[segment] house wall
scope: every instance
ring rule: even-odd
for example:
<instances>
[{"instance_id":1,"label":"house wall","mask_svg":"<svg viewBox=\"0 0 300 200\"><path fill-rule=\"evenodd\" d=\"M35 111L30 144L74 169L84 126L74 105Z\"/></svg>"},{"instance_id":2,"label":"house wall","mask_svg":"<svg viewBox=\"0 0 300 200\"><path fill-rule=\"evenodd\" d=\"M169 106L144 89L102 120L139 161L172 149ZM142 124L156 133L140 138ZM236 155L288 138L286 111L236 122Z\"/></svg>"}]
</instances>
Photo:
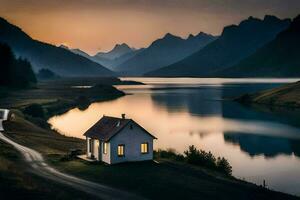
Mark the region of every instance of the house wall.
<instances>
[{"instance_id":1,"label":"house wall","mask_svg":"<svg viewBox=\"0 0 300 200\"><path fill-rule=\"evenodd\" d=\"M105 155L103 152L104 146L104 142L101 142L101 150L100 152L102 157L102 161L106 163L111 164L111 153L110 142L108 142L107 151L107 152Z\"/></svg>"},{"instance_id":2,"label":"house wall","mask_svg":"<svg viewBox=\"0 0 300 200\"><path fill-rule=\"evenodd\" d=\"M110 158L111 164L120 163L120 162L139 161L152 160L153 158L153 138L142 129L134 124L135 123L130 123L119 133L113 137L110 141ZM119 144L124 144L125 146L125 156L123 157L119 157L117 153L117 149ZM149 153L147 154L142 154L141 151L141 143L145 143L143 142L147 142L148 144ZM132 124L133 128L134 129L130 129L130 124Z\"/></svg>"},{"instance_id":3,"label":"house wall","mask_svg":"<svg viewBox=\"0 0 300 200\"><path fill-rule=\"evenodd\" d=\"M91 157L91 152L88 150L90 149L89 146L90 145L89 141L91 138L86 137L87 149L86 153L87 151L87 157Z\"/></svg>"},{"instance_id":4,"label":"house wall","mask_svg":"<svg viewBox=\"0 0 300 200\"><path fill-rule=\"evenodd\" d=\"M99 144L98 140L92 139L87 137L86 139L87 145L87 157L91 157L93 154L95 158L97 160L99 160ZM89 151L90 147L90 142L88 141L92 140L93 142L92 152Z\"/></svg>"},{"instance_id":5,"label":"house wall","mask_svg":"<svg viewBox=\"0 0 300 200\"><path fill-rule=\"evenodd\" d=\"M99 140L95 140L94 138L93 146L94 144L93 153L93 154L96 160L99 160Z\"/></svg>"}]
</instances>

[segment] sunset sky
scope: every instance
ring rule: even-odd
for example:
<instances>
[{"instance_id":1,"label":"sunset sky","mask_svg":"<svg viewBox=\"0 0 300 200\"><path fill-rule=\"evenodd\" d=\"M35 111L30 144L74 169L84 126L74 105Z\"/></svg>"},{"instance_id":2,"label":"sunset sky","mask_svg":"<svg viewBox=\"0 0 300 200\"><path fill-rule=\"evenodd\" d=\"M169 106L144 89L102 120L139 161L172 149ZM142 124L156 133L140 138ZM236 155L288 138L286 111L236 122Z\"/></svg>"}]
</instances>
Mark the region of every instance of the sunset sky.
<instances>
[{"instance_id":1,"label":"sunset sky","mask_svg":"<svg viewBox=\"0 0 300 200\"><path fill-rule=\"evenodd\" d=\"M154 40L169 32L186 38L189 33L196 34L201 31L213 34L220 34L225 25L235 24L251 15L257 17L261 18L266 14L272 14L283 18L290 17L294 17L300 13L300 0L53 0L49 1L41 0L0 0L0 16L19 26L32 37L36 39L57 45L64 44L72 48L79 48L91 54L101 51L106 51L111 49L115 44L124 42L133 47L139 48L147 46Z\"/></svg>"}]
</instances>

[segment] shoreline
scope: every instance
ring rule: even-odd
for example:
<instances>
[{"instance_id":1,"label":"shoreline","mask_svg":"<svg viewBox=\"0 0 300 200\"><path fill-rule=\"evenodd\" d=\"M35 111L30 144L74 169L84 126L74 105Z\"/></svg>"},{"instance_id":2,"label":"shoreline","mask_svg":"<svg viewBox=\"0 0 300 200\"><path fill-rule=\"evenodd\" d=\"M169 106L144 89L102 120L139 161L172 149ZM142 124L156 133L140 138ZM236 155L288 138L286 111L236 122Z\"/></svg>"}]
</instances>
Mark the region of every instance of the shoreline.
<instances>
[{"instance_id":1,"label":"shoreline","mask_svg":"<svg viewBox=\"0 0 300 200\"><path fill-rule=\"evenodd\" d=\"M299 111L300 109L300 81L298 81L298 82L286 84L279 87L250 94L245 94L241 96L234 99L234 101L236 101L242 104L252 106L258 105L259 106L265 106L270 108L274 108L291 110L295 110Z\"/></svg>"},{"instance_id":2,"label":"shoreline","mask_svg":"<svg viewBox=\"0 0 300 200\"><path fill-rule=\"evenodd\" d=\"M13 123L7 133L16 141L37 150L41 150L47 161L52 166L63 171L69 172L74 175L82 176L84 178L93 179L93 177L89 175L91 169L97 170L103 170L110 174L112 172L117 169L120 169L120 166L129 170L133 167L139 169L140 164L134 165L128 164L109 167L101 165L96 166L77 160L73 160L65 162L62 161L63 156L67 154L70 147L74 147L78 146L80 148L85 149L85 140L63 135L53 130L39 127L30 120L25 117L21 112L17 111L18 118L14 125ZM47 102L41 105L52 108L52 112L48 113L47 118L43 119L47 121L49 118L78 106L72 104L62 104L61 106L59 101L54 101L52 102ZM266 193L283 194L283 193L263 188L253 183L241 180L235 177L231 178L236 181L237 181L237 185L242 188L244 184L258 192ZM199 167L200 173L197 169L194 173L199 173L202 175L209 176L209 182L220 176L213 172L210 176L206 171L203 175L203 168ZM114 186L118 186L124 189L134 190L133 188L120 185L113 179L106 182ZM170 164L168 165L159 165L173 173L173 168L177 166L178 167L176 163ZM151 164L150 168L142 164L143 167L149 170L157 170L157 166ZM179 168L182 170L190 169L189 165L183 164ZM102 96L99 101L108 101L116 98L107 98ZM80 166L81 174L77 172L79 165ZM96 97L93 102L98 102ZM124 175L117 177L122 179ZM225 184L219 187L226 187ZM38 142L43 142L42 146ZM43 141L38 138L44 138ZM231 179L225 178L225 180L231 180ZM188 174L193 172L185 172ZM142 172L140 176L144 176ZM289 197L294 197L286 194ZM125 96L124 94L119 97ZM22 110L22 107L18 108ZM58 144L57 141L61 141ZM46 147L48 149L42 149ZM261 191L257 191L255 190L263 190Z\"/></svg>"},{"instance_id":3,"label":"shoreline","mask_svg":"<svg viewBox=\"0 0 300 200\"><path fill-rule=\"evenodd\" d=\"M112 166L108 166L101 164L97 165L85 162L78 159L68 161L64 161L60 160L68 153L67 149L62 152L57 154L58 153L51 153L41 152L45 157L47 163L60 171L68 173L88 180L98 181L92 177L88 175L90 172L89 168L93 168L97 171L101 169L110 171L109 167L120 169L120 167L124 167L129 170L134 166L135 167L141 165L145 167L143 163L135 163L137 164L125 163L120 165ZM199 170L207 176L210 176L218 179L221 178L220 181L224 179L230 181L236 182L236 184L240 185L249 185L246 187L251 187L256 188L263 191L268 191L272 193L286 194L281 192L265 188L261 186L254 183L243 180L233 176L231 177L225 176L221 174L217 173L213 170L207 169L200 167L184 163L178 163L168 159L166 160L161 160L164 164L162 166L166 165L172 168L177 167L183 168L187 170L194 170L198 171ZM83 145L83 149L85 145L85 140L78 138L71 137L63 135L55 131L59 138L65 138L62 140L73 140L77 141ZM26 136L24 135L20 137L16 137L12 137L25 146L27 142L23 140ZM80 165L83 171L79 175L76 168ZM30 147L38 151L40 147L34 145ZM109 181L107 182L109 186L114 187L115 185ZM29 136L29 140L35 138L33 137ZM127 189L122 186L121 189L123 190ZM5 133L5 135L10 135L10 133ZM28 131L31 132L31 127ZM50 131L44 130L46 132ZM131 190L130 192L135 192ZM20 119L23 120L27 119Z\"/></svg>"},{"instance_id":4,"label":"shoreline","mask_svg":"<svg viewBox=\"0 0 300 200\"><path fill-rule=\"evenodd\" d=\"M285 198L277 198L280 199L297 199L295 196L272 190L261 186L238 178L233 176L226 176L215 171L205 168L184 163L173 161L169 159L160 159L158 164L151 162L126 163L115 165L106 165L86 162L79 159L62 160L68 153L68 149L70 145L68 141L72 141L71 146L73 147L74 142L80 143L82 148L85 148L85 140L77 138L74 138L62 135L56 132L55 139L52 141L44 141L49 145L55 145L52 143L59 141L64 145L63 150L58 152L51 150L44 150L41 152L41 147L36 142L32 142L32 140L37 140L37 137L46 137L41 135L41 133L29 135L34 127L29 127L26 134L18 132L20 130L11 130L16 124L9 125L9 121L6 126L11 127L4 133L16 142L34 149L42 153L45 158L47 164L64 173L66 173L91 181L99 182L101 184L106 184L111 187L115 187L139 195L146 195L139 190L136 193L135 187L127 186L119 183L119 179L136 179L139 183L140 178L144 176L150 178L146 174L152 172L154 177L156 176L160 177L161 173L170 173L170 175L174 173L178 175L182 173L187 174L183 176L186 178L191 174L202 177L211 184L215 182L218 183L219 187L230 187L227 185L236 185L237 188L241 187L247 190L253 190L252 192L266 197L270 196L285 196ZM21 124L26 123L24 118L17 116L16 122ZM129 171L126 175L120 171ZM169 184L176 180L168 180ZM49 131L45 130L45 133L51 134ZM101 169L102 173L96 173ZM22 126L21 128L22 132L24 131ZM102 174L105 178L106 177L104 181ZM20 123L19 120L24 121ZM180 173L177 174L179 169Z\"/></svg>"}]
</instances>

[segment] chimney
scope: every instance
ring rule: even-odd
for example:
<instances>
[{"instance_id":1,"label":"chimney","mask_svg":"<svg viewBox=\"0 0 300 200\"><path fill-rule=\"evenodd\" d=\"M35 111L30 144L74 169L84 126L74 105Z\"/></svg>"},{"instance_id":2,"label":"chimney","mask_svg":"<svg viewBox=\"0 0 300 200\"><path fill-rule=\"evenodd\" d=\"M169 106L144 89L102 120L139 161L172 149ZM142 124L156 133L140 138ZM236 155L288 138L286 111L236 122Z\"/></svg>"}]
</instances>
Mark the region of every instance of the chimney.
<instances>
[{"instance_id":1,"label":"chimney","mask_svg":"<svg viewBox=\"0 0 300 200\"><path fill-rule=\"evenodd\" d=\"M122 116L122 119L125 119L125 114L120 115Z\"/></svg>"}]
</instances>

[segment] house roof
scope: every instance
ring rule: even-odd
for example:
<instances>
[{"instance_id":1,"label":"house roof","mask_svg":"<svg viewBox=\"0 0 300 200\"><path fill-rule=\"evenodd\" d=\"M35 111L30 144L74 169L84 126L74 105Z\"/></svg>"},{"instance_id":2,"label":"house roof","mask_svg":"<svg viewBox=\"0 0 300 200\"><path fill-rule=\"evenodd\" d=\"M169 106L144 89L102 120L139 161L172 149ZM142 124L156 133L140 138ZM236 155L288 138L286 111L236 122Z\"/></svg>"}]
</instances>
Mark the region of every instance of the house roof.
<instances>
[{"instance_id":1,"label":"house roof","mask_svg":"<svg viewBox=\"0 0 300 200\"><path fill-rule=\"evenodd\" d=\"M84 133L84 136L91 138L98 139L104 141L108 141L114 136L120 132L130 121L138 126L148 134L155 139L157 138L151 134L141 126L131 119L127 119L105 116L103 116L100 120Z\"/></svg>"}]
</instances>

